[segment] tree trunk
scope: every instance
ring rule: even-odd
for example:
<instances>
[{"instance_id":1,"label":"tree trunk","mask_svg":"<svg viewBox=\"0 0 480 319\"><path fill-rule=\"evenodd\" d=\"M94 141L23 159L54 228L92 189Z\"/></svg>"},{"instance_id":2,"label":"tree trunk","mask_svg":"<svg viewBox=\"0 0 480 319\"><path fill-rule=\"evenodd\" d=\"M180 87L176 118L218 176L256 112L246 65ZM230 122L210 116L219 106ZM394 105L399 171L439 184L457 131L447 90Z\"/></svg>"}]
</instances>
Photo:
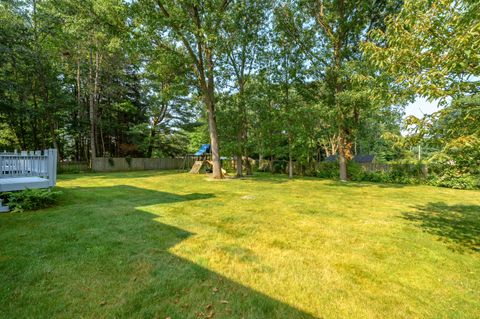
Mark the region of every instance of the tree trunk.
<instances>
[{"instance_id":1,"label":"tree trunk","mask_svg":"<svg viewBox=\"0 0 480 319\"><path fill-rule=\"evenodd\" d=\"M241 116L242 120L241 127L241 137L243 154L242 154L245 158L245 163L246 173L247 177L252 175L252 168L249 161L249 157L247 145L248 134L247 115L247 111L245 102L244 98L245 94L245 81L242 75L242 79L240 82L240 94L241 102L240 100L241 110Z\"/></svg>"},{"instance_id":2,"label":"tree trunk","mask_svg":"<svg viewBox=\"0 0 480 319\"><path fill-rule=\"evenodd\" d=\"M214 104L213 97L210 93L205 100L207 107L208 118L210 138L211 142L211 147L213 167L213 179L222 179L223 175L221 169L221 164L219 152L218 137L217 126L216 119L214 111Z\"/></svg>"},{"instance_id":3,"label":"tree trunk","mask_svg":"<svg viewBox=\"0 0 480 319\"><path fill-rule=\"evenodd\" d=\"M32 128L32 132L34 145L34 149L37 150L39 149L38 138L37 133L37 129L38 123L36 115L34 119L33 118ZM37 114L38 110L38 106L36 94L34 89L33 91L33 95L34 109L34 114Z\"/></svg>"},{"instance_id":4,"label":"tree trunk","mask_svg":"<svg viewBox=\"0 0 480 319\"><path fill-rule=\"evenodd\" d=\"M343 181L347 181L348 176L347 175L347 165L345 153L346 152L345 147L345 137L342 131L339 135L339 143L338 147L339 159L338 157L339 162L340 180Z\"/></svg>"},{"instance_id":5,"label":"tree trunk","mask_svg":"<svg viewBox=\"0 0 480 319\"><path fill-rule=\"evenodd\" d=\"M101 57L98 52L96 52L95 57L95 69L94 86L93 90L94 102L95 114L94 112L95 118L95 125L97 125L97 123L101 122L101 120L101 118L99 122L98 109L98 107L100 99L99 92L99 82ZM98 141L98 131L96 128L94 131L95 136L95 140ZM101 135L100 140L103 147L103 135L102 137ZM104 151L104 147L102 151L102 157L104 152ZM97 147L97 152L98 150L98 145ZM102 129L100 126L100 130Z\"/></svg>"},{"instance_id":6,"label":"tree trunk","mask_svg":"<svg viewBox=\"0 0 480 319\"><path fill-rule=\"evenodd\" d=\"M90 85L89 94L89 106L90 128L90 167L93 168L93 163L96 157L96 140L95 127L96 121L95 98L95 94L93 79L93 51L94 50L90 49L90 54L89 59L90 57L89 72L89 87Z\"/></svg>"},{"instance_id":7,"label":"tree trunk","mask_svg":"<svg viewBox=\"0 0 480 319\"><path fill-rule=\"evenodd\" d=\"M292 156L290 151L289 157L288 174L290 179L294 178L293 177L293 161Z\"/></svg>"},{"instance_id":8,"label":"tree trunk","mask_svg":"<svg viewBox=\"0 0 480 319\"><path fill-rule=\"evenodd\" d=\"M339 176L341 181L347 181L347 172L346 149L346 139L347 137L345 133L345 121L339 99L339 95L344 90L340 81L340 74L341 63L340 52L341 44L339 40L336 41L334 50L336 74L335 79L335 104L338 114L339 131L338 142L338 150L339 172Z\"/></svg>"},{"instance_id":9,"label":"tree trunk","mask_svg":"<svg viewBox=\"0 0 480 319\"><path fill-rule=\"evenodd\" d=\"M156 135L156 127L159 123L159 122L158 118L154 117L153 119L152 126L150 133L147 151L147 157L150 158L151 158L153 153L153 149L154 139Z\"/></svg>"},{"instance_id":10,"label":"tree trunk","mask_svg":"<svg viewBox=\"0 0 480 319\"><path fill-rule=\"evenodd\" d=\"M77 110L75 113L78 115L75 117L77 134L75 134L75 145L76 153L75 155L76 161L80 161L81 155L81 150L80 150L82 143L82 137L81 128L80 130L81 125L80 124L82 119L81 96L81 83L80 58L77 58L76 82L76 94Z\"/></svg>"},{"instance_id":11,"label":"tree trunk","mask_svg":"<svg viewBox=\"0 0 480 319\"><path fill-rule=\"evenodd\" d=\"M248 156L245 156L245 161L246 175L249 176L253 175L252 171L252 167Z\"/></svg>"},{"instance_id":12,"label":"tree trunk","mask_svg":"<svg viewBox=\"0 0 480 319\"><path fill-rule=\"evenodd\" d=\"M236 174L237 177L243 177L242 164L242 157L239 152L238 152L235 158Z\"/></svg>"},{"instance_id":13,"label":"tree trunk","mask_svg":"<svg viewBox=\"0 0 480 319\"><path fill-rule=\"evenodd\" d=\"M289 73L285 71L285 81L284 85L285 91L285 111L287 118L287 123L288 146L288 158L289 156L288 165L288 176L290 179L293 178L293 166L292 161L293 163L292 154L292 126L293 128L290 111L291 112L289 97ZM285 67L288 70L290 60L289 59L289 55L285 55L284 59Z\"/></svg>"},{"instance_id":14,"label":"tree trunk","mask_svg":"<svg viewBox=\"0 0 480 319\"><path fill-rule=\"evenodd\" d=\"M236 160L235 158L236 164L236 176L239 177L243 177L242 155L242 132L240 128L237 133L237 145Z\"/></svg>"},{"instance_id":15,"label":"tree trunk","mask_svg":"<svg viewBox=\"0 0 480 319\"><path fill-rule=\"evenodd\" d=\"M223 177L221 167L221 163L219 151L218 136L216 118L215 113L214 90L214 65L212 53L210 49L206 49L206 57L208 69L208 77L207 75L208 84L206 87L206 92L204 92L205 102L207 109L209 128L210 137L211 143L211 148L213 167L213 179L222 179Z\"/></svg>"},{"instance_id":16,"label":"tree trunk","mask_svg":"<svg viewBox=\"0 0 480 319\"><path fill-rule=\"evenodd\" d=\"M103 127L102 118L100 114L99 120L98 123L99 121L100 138L102 148L101 149L101 156L105 156L105 151L106 151L104 138L103 131Z\"/></svg>"}]
</instances>

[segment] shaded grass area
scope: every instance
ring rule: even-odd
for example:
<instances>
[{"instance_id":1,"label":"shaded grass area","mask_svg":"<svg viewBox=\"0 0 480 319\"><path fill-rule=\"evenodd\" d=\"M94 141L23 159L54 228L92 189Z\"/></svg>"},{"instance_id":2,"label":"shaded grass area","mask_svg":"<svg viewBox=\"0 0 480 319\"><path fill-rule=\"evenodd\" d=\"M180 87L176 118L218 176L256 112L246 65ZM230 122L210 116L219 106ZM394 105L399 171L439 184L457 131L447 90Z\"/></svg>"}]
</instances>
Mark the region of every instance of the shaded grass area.
<instances>
[{"instance_id":1,"label":"shaded grass area","mask_svg":"<svg viewBox=\"0 0 480 319\"><path fill-rule=\"evenodd\" d=\"M442 202L438 202L416 207L413 212L403 214L406 219L416 222L425 231L438 236L439 239L447 243L451 243L450 247L455 250L462 251L469 249L476 252L480 252L480 206L476 205L448 205Z\"/></svg>"},{"instance_id":2,"label":"shaded grass area","mask_svg":"<svg viewBox=\"0 0 480 319\"><path fill-rule=\"evenodd\" d=\"M476 318L480 304L480 256L478 248L480 217L480 192L443 189L424 186L392 187L367 183L337 183L308 178L290 181L280 176L260 175L254 178L213 182L196 175L154 172L76 175L61 176L59 183L64 195L58 207L35 212L0 216L0 317L11 318L29 317L144 318L412 318Z\"/></svg>"}]
</instances>

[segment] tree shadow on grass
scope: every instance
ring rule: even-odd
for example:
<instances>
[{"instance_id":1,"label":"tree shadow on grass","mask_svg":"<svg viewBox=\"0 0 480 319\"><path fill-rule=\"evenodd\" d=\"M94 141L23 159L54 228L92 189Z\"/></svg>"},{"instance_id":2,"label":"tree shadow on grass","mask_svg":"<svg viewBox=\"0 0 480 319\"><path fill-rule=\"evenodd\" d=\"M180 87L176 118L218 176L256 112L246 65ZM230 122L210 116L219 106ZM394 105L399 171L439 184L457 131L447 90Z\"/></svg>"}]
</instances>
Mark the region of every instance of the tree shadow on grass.
<instances>
[{"instance_id":1,"label":"tree shadow on grass","mask_svg":"<svg viewBox=\"0 0 480 319\"><path fill-rule=\"evenodd\" d=\"M202 201L214 198L215 194L174 194L121 185L112 187L79 188L63 188L64 196L63 202L56 208L37 212L11 215L0 223L0 240L2 244L2 255L10 258L0 258L0 279L2 286L0 293L0 317L32 317L143 318L313 318L313 316L218 274L200 265L208 265L208 261L193 253L192 258L199 261L193 262L172 254L169 249L195 234L159 221L161 215L149 213L152 207L161 212L161 207L192 200L191 209L195 209L194 201Z\"/></svg>"},{"instance_id":2,"label":"tree shadow on grass","mask_svg":"<svg viewBox=\"0 0 480 319\"><path fill-rule=\"evenodd\" d=\"M403 213L403 218L414 222L426 232L439 236L441 240L449 244L451 249L458 251L463 251L467 250L476 252L480 252L480 205L450 205L440 202L438 203L432 203L422 206L417 206L415 212Z\"/></svg>"}]
</instances>

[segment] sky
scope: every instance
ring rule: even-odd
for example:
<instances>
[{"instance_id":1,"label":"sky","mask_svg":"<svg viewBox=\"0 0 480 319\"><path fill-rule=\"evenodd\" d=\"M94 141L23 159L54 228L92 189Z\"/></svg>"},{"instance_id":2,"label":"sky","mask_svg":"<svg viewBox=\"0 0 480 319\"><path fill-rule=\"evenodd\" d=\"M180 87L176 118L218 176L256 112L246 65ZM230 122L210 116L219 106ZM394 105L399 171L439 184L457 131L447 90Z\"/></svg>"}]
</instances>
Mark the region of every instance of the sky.
<instances>
[{"instance_id":1,"label":"sky","mask_svg":"<svg viewBox=\"0 0 480 319\"><path fill-rule=\"evenodd\" d=\"M405 117L411 115L413 115L419 118L422 118L424 114L431 114L441 109L441 107L438 107L438 100L437 100L430 102L425 98L419 97L418 96L414 102L406 106L405 111Z\"/></svg>"}]
</instances>

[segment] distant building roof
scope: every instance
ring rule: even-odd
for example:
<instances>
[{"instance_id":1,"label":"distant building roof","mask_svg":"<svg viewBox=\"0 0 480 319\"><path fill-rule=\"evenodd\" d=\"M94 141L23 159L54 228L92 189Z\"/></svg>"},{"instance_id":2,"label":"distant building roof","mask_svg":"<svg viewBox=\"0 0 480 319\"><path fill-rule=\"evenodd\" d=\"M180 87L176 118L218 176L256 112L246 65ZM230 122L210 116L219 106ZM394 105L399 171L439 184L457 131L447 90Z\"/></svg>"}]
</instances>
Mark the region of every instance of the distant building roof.
<instances>
[{"instance_id":1,"label":"distant building roof","mask_svg":"<svg viewBox=\"0 0 480 319\"><path fill-rule=\"evenodd\" d=\"M373 163L374 161L375 156L373 155L356 155L353 160L358 163Z\"/></svg>"},{"instance_id":2,"label":"distant building roof","mask_svg":"<svg viewBox=\"0 0 480 319\"><path fill-rule=\"evenodd\" d=\"M336 162L338 160L338 156L336 155L329 155L331 156L327 156L324 160L326 162Z\"/></svg>"}]
</instances>

